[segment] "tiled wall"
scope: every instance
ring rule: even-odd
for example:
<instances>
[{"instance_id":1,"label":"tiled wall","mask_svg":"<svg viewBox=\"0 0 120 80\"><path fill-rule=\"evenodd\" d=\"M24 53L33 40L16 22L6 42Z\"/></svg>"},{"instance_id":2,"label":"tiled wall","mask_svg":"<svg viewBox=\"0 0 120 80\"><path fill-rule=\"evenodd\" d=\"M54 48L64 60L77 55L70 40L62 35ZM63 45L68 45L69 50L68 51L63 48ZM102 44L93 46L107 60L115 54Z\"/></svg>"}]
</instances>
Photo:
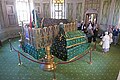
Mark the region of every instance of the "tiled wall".
<instances>
[{"instance_id":1,"label":"tiled wall","mask_svg":"<svg viewBox=\"0 0 120 80\"><path fill-rule=\"evenodd\" d=\"M120 0L116 0L115 5L115 7L113 15L113 19L112 24L115 25L120 25L120 23L117 22L120 20Z\"/></svg>"},{"instance_id":2,"label":"tiled wall","mask_svg":"<svg viewBox=\"0 0 120 80\"><path fill-rule=\"evenodd\" d=\"M120 24L117 23L120 22L120 8L119 3L120 1L118 0L65 0L65 15L66 13L65 17L68 18L68 16L70 16L69 18L73 21L77 19L80 21L84 19L85 13L88 10L92 8L92 9L96 9L98 12L98 23L102 25L105 25L107 28L107 25L115 25L113 26L120 25ZM15 4L15 0L0 0L0 40L4 40L10 37L11 37L12 34L16 34L17 36L18 32L19 30L20 32L20 27L18 27L17 16ZM39 12L39 16L42 17L49 17L51 15L52 11L51 6L52 8L52 0L32 0L35 2L33 2L35 7ZM71 3L73 5L71 9L70 7ZM50 7L46 7L48 6L49 3ZM47 9L49 10L45 10L44 7ZM68 7L69 4L69 9ZM47 6L46 5L47 3ZM48 14L45 14L46 13Z\"/></svg>"}]
</instances>

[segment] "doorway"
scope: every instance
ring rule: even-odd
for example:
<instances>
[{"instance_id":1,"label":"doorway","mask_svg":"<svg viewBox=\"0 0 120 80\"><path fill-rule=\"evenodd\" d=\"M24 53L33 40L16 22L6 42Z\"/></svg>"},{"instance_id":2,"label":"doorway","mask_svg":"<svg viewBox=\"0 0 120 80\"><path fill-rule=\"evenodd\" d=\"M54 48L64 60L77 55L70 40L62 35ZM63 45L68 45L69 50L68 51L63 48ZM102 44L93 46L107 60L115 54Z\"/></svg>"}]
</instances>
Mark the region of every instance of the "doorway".
<instances>
[{"instance_id":1,"label":"doorway","mask_svg":"<svg viewBox=\"0 0 120 80\"><path fill-rule=\"evenodd\" d=\"M97 20L98 14L96 10L92 9L88 10L87 10L85 14L85 24L87 25L90 21L95 24L97 24Z\"/></svg>"},{"instance_id":2,"label":"doorway","mask_svg":"<svg viewBox=\"0 0 120 80\"><path fill-rule=\"evenodd\" d=\"M89 22L90 21L95 24L97 23L97 14L89 13L90 14L86 14L86 18L85 21L87 25Z\"/></svg>"}]
</instances>

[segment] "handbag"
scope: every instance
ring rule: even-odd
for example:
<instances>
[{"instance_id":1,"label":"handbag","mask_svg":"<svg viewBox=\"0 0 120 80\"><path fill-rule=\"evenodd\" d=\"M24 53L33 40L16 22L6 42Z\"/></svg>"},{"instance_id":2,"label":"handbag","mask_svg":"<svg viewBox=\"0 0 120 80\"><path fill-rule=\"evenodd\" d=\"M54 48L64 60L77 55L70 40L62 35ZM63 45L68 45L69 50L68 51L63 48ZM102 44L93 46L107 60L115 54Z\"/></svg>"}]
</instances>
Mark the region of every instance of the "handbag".
<instances>
[{"instance_id":1,"label":"handbag","mask_svg":"<svg viewBox=\"0 0 120 80\"><path fill-rule=\"evenodd\" d=\"M99 45L102 45L103 43L103 41L100 41Z\"/></svg>"}]
</instances>

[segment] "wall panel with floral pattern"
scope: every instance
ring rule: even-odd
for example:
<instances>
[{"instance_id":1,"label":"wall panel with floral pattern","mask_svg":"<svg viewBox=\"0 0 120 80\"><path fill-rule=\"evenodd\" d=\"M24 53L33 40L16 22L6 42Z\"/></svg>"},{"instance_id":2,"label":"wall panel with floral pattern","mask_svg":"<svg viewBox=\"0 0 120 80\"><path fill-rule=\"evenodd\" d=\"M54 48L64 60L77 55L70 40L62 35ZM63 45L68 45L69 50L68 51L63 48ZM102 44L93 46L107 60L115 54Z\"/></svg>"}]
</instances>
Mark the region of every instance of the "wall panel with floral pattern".
<instances>
[{"instance_id":1,"label":"wall panel with floral pattern","mask_svg":"<svg viewBox=\"0 0 120 80\"><path fill-rule=\"evenodd\" d=\"M76 3L77 7L76 8L76 19L79 21L81 21L82 9L82 3Z\"/></svg>"},{"instance_id":2,"label":"wall panel with floral pattern","mask_svg":"<svg viewBox=\"0 0 120 80\"><path fill-rule=\"evenodd\" d=\"M102 13L101 24L107 24L110 11L111 0L105 0L103 3Z\"/></svg>"},{"instance_id":3,"label":"wall panel with floral pattern","mask_svg":"<svg viewBox=\"0 0 120 80\"><path fill-rule=\"evenodd\" d=\"M118 25L119 18L120 12L119 14L120 10L120 0L116 0L115 5L114 13L113 18L113 22L111 23L115 26Z\"/></svg>"},{"instance_id":4,"label":"wall panel with floral pattern","mask_svg":"<svg viewBox=\"0 0 120 80\"><path fill-rule=\"evenodd\" d=\"M45 18L49 18L50 16L50 3L43 3L43 13Z\"/></svg>"},{"instance_id":5,"label":"wall panel with floral pattern","mask_svg":"<svg viewBox=\"0 0 120 80\"><path fill-rule=\"evenodd\" d=\"M68 20L71 20L69 21L73 20L73 15L72 17L73 13L73 3L67 3L67 14L66 15Z\"/></svg>"}]
</instances>

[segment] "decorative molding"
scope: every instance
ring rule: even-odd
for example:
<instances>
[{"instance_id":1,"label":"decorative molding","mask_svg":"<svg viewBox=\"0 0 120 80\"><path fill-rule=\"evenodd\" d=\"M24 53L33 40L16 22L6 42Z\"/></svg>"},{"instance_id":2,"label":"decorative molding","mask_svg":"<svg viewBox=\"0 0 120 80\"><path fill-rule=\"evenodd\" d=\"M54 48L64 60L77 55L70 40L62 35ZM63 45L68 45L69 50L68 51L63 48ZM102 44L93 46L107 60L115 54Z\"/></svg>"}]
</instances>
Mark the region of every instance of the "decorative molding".
<instances>
[{"instance_id":1,"label":"decorative molding","mask_svg":"<svg viewBox=\"0 0 120 80\"><path fill-rule=\"evenodd\" d=\"M19 36L19 31L20 33L21 29L20 27L16 27L12 28L13 27L9 27L6 29L2 29L0 32L0 39L2 42L9 38L11 38Z\"/></svg>"},{"instance_id":2,"label":"decorative molding","mask_svg":"<svg viewBox=\"0 0 120 80\"><path fill-rule=\"evenodd\" d=\"M36 3L37 2L33 3L36 5L34 6L40 6L40 3Z\"/></svg>"},{"instance_id":3,"label":"decorative molding","mask_svg":"<svg viewBox=\"0 0 120 80\"><path fill-rule=\"evenodd\" d=\"M6 4L9 5L14 5L14 2L12 1L6 1Z\"/></svg>"},{"instance_id":4,"label":"decorative molding","mask_svg":"<svg viewBox=\"0 0 120 80\"><path fill-rule=\"evenodd\" d=\"M82 16L85 16L86 11L90 10L91 9L98 11L97 12L98 17L97 15L97 21L98 21L100 17L99 18L100 12L100 7L101 3L99 2L102 0L85 0L84 6L84 10L83 14L85 14ZM84 18L85 20L85 17Z\"/></svg>"}]
</instances>

